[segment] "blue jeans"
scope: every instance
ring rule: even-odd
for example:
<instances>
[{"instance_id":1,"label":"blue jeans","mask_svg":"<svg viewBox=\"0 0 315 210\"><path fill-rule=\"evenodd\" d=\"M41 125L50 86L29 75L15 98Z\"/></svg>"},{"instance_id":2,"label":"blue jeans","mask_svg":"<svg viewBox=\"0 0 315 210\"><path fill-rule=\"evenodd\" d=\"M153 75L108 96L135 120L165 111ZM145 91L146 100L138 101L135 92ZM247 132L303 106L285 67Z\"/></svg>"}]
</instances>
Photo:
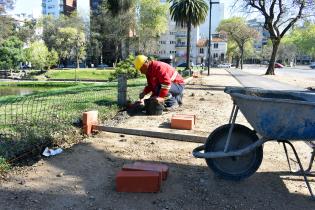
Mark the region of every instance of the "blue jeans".
<instances>
[{"instance_id":1,"label":"blue jeans","mask_svg":"<svg viewBox=\"0 0 315 210\"><path fill-rule=\"evenodd\" d=\"M176 104L177 104L181 105L182 103L183 92L184 88L184 84L179 84L173 83L172 82L171 87L165 101L165 105L166 107L170 107ZM161 87L161 85L159 85L157 89L159 90L157 91L159 94Z\"/></svg>"}]
</instances>

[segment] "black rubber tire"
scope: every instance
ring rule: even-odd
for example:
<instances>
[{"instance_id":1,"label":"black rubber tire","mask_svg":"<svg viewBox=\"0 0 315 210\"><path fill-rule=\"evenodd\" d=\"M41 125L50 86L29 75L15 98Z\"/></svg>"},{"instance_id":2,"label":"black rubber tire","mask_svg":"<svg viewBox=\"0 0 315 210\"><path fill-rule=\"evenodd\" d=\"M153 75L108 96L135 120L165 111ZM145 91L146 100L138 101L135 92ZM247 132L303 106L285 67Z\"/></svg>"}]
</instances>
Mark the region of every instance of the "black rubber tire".
<instances>
[{"instance_id":1,"label":"black rubber tire","mask_svg":"<svg viewBox=\"0 0 315 210\"><path fill-rule=\"evenodd\" d=\"M228 180L232 180L237 181L247 178L256 172L261 164L263 157L263 148L261 145L251 152L245 155L236 157L215 158L211 159L206 159L206 162L209 168L212 169L215 174L221 178ZM245 126L239 124L235 124L231 137L229 151L243 148L257 141L258 137L254 131L250 129ZM209 136L205 145L205 152L215 152L224 151L225 144L231 124L226 124L215 129Z\"/></svg>"}]
</instances>

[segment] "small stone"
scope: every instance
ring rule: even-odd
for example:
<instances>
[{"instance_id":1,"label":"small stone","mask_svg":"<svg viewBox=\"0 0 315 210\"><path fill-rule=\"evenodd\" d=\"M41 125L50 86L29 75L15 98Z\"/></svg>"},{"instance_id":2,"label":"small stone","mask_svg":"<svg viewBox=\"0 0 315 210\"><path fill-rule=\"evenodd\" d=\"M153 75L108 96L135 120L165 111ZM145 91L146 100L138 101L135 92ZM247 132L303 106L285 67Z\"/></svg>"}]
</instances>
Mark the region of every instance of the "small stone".
<instances>
[{"instance_id":1,"label":"small stone","mask_svg":"<svg viewBox=\"0 0 315 210\"><path fill-rule=\"evenodd\" d=\"M190 96L193 97L196 95L193 93L192 92Z\"/></svg>"},{"instance_id":2,"label":"small stone","mask_svg":"<svg viewBox=\"0 0 315 210\"><path fill-rule=\"evenodd\" d=\"M205 101L205 98L201 98L198 100L202 101Z\"/></svg>"},{"instance_id":3,"label":"small stone","mask_svg":"<svg viewBox=\"0 0 315 210\"><path fill-rule=\"evenodd\" d=\"M60 173L55 176L60 177L64 176L64 173Z\"/></svg>"},{"instance_id":4,"label":"small stone","mask_svg":"<svg viewBox=\"0 0 315 210\"><path fill-rule=\"evenodd\" d=\"M156 143L152 142L149 144L153 145Z\"/></svg>"},{"instance_id":5,"label":"small stone","mask_svg":"<svg viewBox=\"0 0 315 210\"><path fill-rule=\"evenodd\" d=\"M19 181L20 186L21 185L24 185L26 183L25 180L23 180Z\"/></svg>"},{"instance_id":6,"label":"small stone","mask_svg":"<svg viewBox=\"0 0 315 210\"><path fill-rule=\"evenodd\" d=\"M96 198L93 196L89 196L89 199L94 200Z\"/></svg>"},{"instance_id":7,"label":"small stone","mask_svg":"<svg viewBox=\"0 0 315 210\"><path fill-rule=\"evenodd\" d=\"M121 134L120 137L122 137L122 138L126 136Z\"/></svg>"},{"instance_id":8,"label":"small stone","mask_svg":"<svg viewBox=\"0 0 315 210\"><path fill-rule=\"evenodd\" d=\"M119 142L126 142L128 140L124 139L120 139L122 140L119 140Z\"/></svg>"}]
</instances>

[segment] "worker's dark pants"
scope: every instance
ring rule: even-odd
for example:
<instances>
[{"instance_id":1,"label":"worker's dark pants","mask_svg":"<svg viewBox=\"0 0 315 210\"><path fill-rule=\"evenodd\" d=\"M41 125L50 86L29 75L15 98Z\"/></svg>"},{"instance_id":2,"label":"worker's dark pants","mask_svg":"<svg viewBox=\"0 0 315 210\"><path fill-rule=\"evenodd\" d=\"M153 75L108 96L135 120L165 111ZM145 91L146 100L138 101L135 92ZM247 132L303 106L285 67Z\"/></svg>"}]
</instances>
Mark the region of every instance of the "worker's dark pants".
<instances>
[{"instance_id":1,"label":"worker's dark pants","mask_svg":"<svg viewBox=\"0 0 315 210\"><path fill-rule=\"evenodd\" d=\"M182 103L183 92L184 88L184 84L180 84L172 83L166 100L165 101L165 105L166 107L170 107L176 104L181 105ZM159 94L161 87L161 85L159 85L157 93L158 92Z\"/></svg>"}]
</instances>

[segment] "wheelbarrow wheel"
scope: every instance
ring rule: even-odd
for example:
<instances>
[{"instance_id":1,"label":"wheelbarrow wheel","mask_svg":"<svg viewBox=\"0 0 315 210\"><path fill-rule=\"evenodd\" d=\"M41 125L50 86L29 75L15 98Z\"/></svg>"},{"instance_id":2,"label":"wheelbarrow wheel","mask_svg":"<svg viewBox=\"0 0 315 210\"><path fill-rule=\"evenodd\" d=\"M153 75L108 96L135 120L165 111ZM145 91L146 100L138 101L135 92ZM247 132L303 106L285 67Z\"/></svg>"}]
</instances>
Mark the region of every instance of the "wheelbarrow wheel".
<instances>
[{"instance_id":1,"label":"wheelbarrow wheel","mask_svg":"<svg viewBox=\"0 0 315 210\"><path fill-rule=\"evenodd\" d=\"M256 172L260 165L262 161L263 157L263 149L261 145L246 155L229 157L220 158L216 158L206 159L206 162L209 168L213 170L215 174L224 179L238 181L246 178L250 176ZM241 149L257 141L258 137L254 131L244 126L239 124L235 124L231 137L230 143L228 151L232 151L234 150ZM205 152L215 152L224 151L224 149L227 138L231 124L226 124L215 129L209 136L205 145Z\"/></svg>"}]
</instances>

